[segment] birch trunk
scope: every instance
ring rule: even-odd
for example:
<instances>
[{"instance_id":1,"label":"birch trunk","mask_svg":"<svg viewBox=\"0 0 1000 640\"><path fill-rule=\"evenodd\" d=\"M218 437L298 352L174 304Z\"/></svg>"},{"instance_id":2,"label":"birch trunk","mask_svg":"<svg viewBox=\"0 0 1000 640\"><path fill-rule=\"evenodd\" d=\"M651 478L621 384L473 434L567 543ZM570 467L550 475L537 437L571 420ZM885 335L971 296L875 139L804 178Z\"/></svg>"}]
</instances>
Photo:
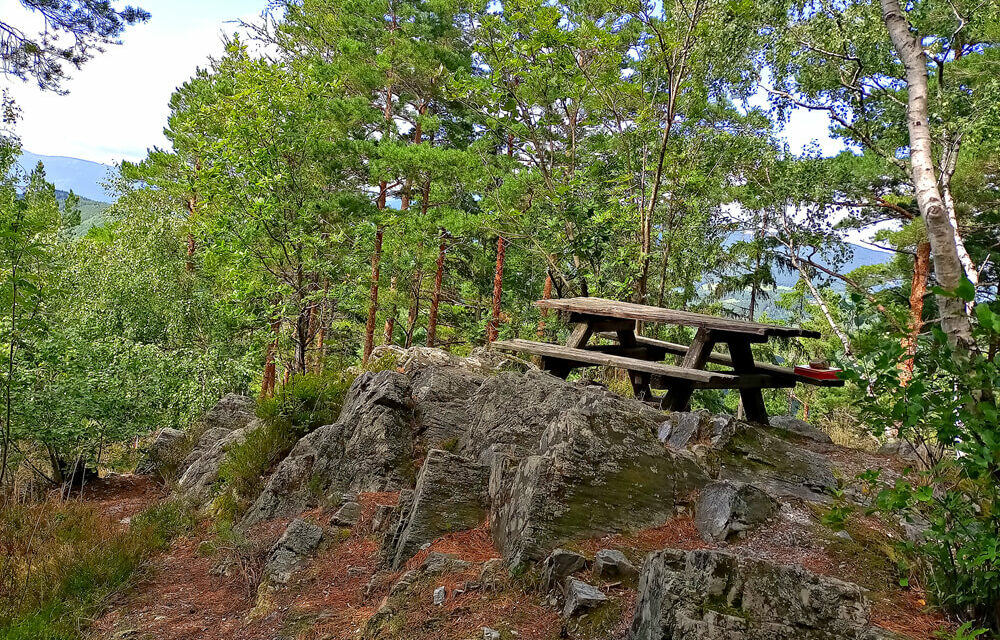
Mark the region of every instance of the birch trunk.
<instances>
[{"instance_id":1,"label":"birch trunk","mask_svg":"<svg viewBox=\"0 0 1000 640\"><path fill-rule=\"evenodd\" d=\"M919 38L911 32L909 22L898 0L880 0L884 21L893 45L904 67L908 93L907 120L909 134L911 173L918 206L925 225L933 256L936 279L945 290L955 290L960 284L965 272L957 249L956 234L938 186L936 175L929 122L927 61ZM941 313L941 327L952 343L966 349L973 347L971 324L964 302L956 297L938 296L938 303Z\"/></svg>"}]
</instances>

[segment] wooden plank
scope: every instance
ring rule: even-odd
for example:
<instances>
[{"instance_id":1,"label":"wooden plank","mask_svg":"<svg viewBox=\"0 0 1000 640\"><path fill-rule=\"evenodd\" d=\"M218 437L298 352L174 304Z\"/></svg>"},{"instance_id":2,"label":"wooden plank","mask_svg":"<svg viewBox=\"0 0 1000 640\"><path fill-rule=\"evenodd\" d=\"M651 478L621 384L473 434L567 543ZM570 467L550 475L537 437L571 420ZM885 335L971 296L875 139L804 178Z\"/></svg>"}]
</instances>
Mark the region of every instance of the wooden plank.
<instances>
[{"instance_id":1,"label":"wooden plank","mask_svg":"<svg viewBox=\"0 0 1000 640\"><path fill-rule=\"evenodd\" d=\"M618 318L611 318L586 314L581 314L571 313L567 322L571 324L578 323L587 323L593 331L634 331L635 321L633 320Z\"/></svg>"},{"instance_id":2,"label":"wooden plank","mask_svg":"<svg viewBox=\"0 0 1000 640\"><path fill-rule=\"evenodd\" d=\"M769 421L761 389L745 389L740 389L744 413L748 421L768 425ZM750 372L755 369L755 363L750 343L735 341L728 344L733 363L734 369L737 373Z\"/></svg>"},{"instance_id":3,"label":"wooden plank","mask_svg":"<svg viewBox=\"0 0 1000 640\"><path fill-rule=\"evenodd\" d=\"M776 376L786 376L800 383L823 387L844 387L845 381L841 380L820 380L795 373L793 369L767 363L755 363L755 372L765 373ZM642 336L635 337L638 344L663 353L682 356L686 355L689 348L683 345ZM708 356L707 362L732 367L733 363L731 356L714 352ZM616 340L616 333L601 333L599 337L610 340Z\"/></svg>"},{"instance_id":4,"label":"wooden plank","mask_svg":"<svg viewBox=\"0 0 1000 640\"><path fill-rule=\"evenodd\" d=\"M657 375L667 378L692 382L696 388L736 389L746 387L783 388L791 385L785 380L764 374L737 374L691 369L655 362L607 354L591 350L578 349L557 345L514 339L516 340L494 342L493 346L500 349L540 356L547 362L568 363L575 367L594 366L607 366Z\"/></svg>"},{"instance_id":5,"label":"wooden plank","mask_svg":"<svg viewBox=\"0 0 1000 640\"><path fill-rule=\"evenodd\" d=\"M592 330L589 323L581 323L576 325L568 338L566 346L573 348L584 348L592 335Z\"/></svg>"},{"instance_id":6,"label":"wooden plank","mask_svg":"<svg viewBox=\"0 0 1000 640\"><path fill-rule=\"evenodd\" d=\"M768 325L689 312L596 298L581 298L574 298L541 300L535 303L539 307L578 314L598 316L608 318L620 318L703 328L732 333L770 337L798 337L821 338L820 332L791 327Z\"/></svg>"}]
</instances>

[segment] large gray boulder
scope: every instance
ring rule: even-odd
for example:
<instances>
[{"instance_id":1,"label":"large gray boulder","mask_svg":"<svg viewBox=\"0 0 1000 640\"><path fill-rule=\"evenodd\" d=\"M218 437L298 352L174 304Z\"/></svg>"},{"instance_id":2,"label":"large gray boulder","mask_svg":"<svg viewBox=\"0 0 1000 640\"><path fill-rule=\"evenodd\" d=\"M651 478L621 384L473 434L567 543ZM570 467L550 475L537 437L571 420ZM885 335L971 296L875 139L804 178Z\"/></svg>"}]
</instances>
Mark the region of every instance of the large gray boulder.
<instances>
[{"instance_id":1,"label":"large gray boulder","mask_svg":"<svg viewBox=\"0 0 1000 640\"><path fill-rule=\"evenodd\" d=\"M147 448L135 471L138 475L149 475L161 470L165 465L169 465L173 462L178 462L177 457L186 437L183 431L168 427L159 431Z\"/></svg>"},{"instance_id":2,"label":"large gray boulder","mask_svg":"<svg viewBox=\"0 0 1000 640\"><path fill-rule=\"evenodd\" d=\"M185 497L199 503L204 503L212 499L214 487L219 476L219 470L230 448L243 442L249 434L264 427L263 421L253 418L245 427L232 430L210 444L186 469L178 481L178 492Z\"/></svg>"},{"instance_id":3,"label":"large gray boulder","mask_svg":"<svg viewBox=\"0 0 1000 640\"><path fill-rule=\"evenodd\" d=\"M522 377L526 397L494 414L493 423L508 426L518 439L507 439L514 449L528 450L529 435L539 414L546 417L545 428L534 438L534 453L521 458L494 456L490 484L492 535L500 551L509 562L538 561L563 542L659 525L675 514L676 505L686 502L694 491L710 479L689 453L665 448L655 437L662 415L635 401L621 398L604 391L560 382L556 384L531 373ZM507 438L494 427L480 430L482 442ZM541 403L537 413L532 411L535 400Z\"/></svg>"},{"instance_id":4,"label":"large gray boulder","mask_svg":"<svg viewBox=\"0 0 1000 640\"><path fill-rule=\"evenodd\" d=\"M405 505L401 503L400 516L394 529L385 539L384 557L393 569L400 568L427 543L445 534L474 528L484 522L487 516L487 493L488 469L471 460L442 450L430 450L422 466L412 496L408 496Z\"/></svg>"},{"instance_id":5,"label":"large gray boulder","mask_svg":"<svg viewBox=\"0 0 1000 640\"><path fill-rule=\"evenodd\" d=\"M625 403L631 413L642 415L651 422L662 420L662 414L654 409L637 401L624 399L601 387L571 383L542 371L532 370L522 374L506 372L487 378L472 399L472 420L467 433L461 444L461 452L489 464L498 452L518 460L538 453L540 439L550 424L566 412L576 409L585 411L611 403Z\"/></svg>"},{"instance_id":6,"label":"large gray boulder","mask_svg":"<svg viewBox=\"0 0 1000 640\"><path fill-rule=\"evenodd\" d=\"M735 432L740 424L734 418L726 415L713 415L704 410L695 412L671 412L660 426L658 433L658 438L672 448L680 449L687 448L695 444L703 444L714 447L718 447L729 439Z\"/></svg>"},{"instance_id":7,"label":"large gray boulder","mask_svg":"<svg viewBox=\"0 0 1000 640\"><path fill-rule=\"evenodd\" d=\"M700 493L695 510L694 522L702 538L710 542L720 542L749 530L754 527L764 523L779 512L779 504L763 491L747 483L716 482L705 487Z\"/></svg>"},{"instance_id":8,"label":"large gray boulder","mask_svg":"<svg viewBox=\"0 0 1000 640\"><path fill-rule=\"evenodd\" d=\"M777 498L795 498L813 502L830 502L830 491L838 487L830 459L777 436L769 429L740 422L737 429L716 452L722 479L753 484Z\"/></svg>"},{"instance_id":9,"label":"large gray boulder","mask_svg":"<svg viewBox=\"0 0 1000 640\"><path fill-rule=\"evenodd\" d=\"M414 475L413 460L414 416L409 379L404 375L391 370L360 375L349 389L339 420L336 424L324 426L302 438L278 467L242 522L245 527L267 519L295 515L322 498L338 497L347 492L397 490L412 483Z\"/></svg>"},{"instance_id":10,"label":"large gray boulder","mask_svg":"<svg viewBox=\"0 0 1000 640\"><path fill-rule=\"evenodd\" d=\"M772 428L780 429L821 444L833 444L832 438L825 432L804 421L791 416L770 416L769 423Z\"/></svg>"},{"instance_id":11,"label":"large gray boulder","mask_svg":"<svg viewBox=\"0 0 1000 640\"><path fill-rule=\"evenodd\" d=\"M178 467L178 473L182 474L193 464L208 452L221 440L227 437L230 433L247 427L255 418L255 403L253 399L239 394L227 394L197 422L195 431L200 433L191 450Z\"/></svg>"},{"instance_id":12,"label":"large gray boulder","mask_svg":"<svg viewBox=\"0 0 1000 640\"><path fill-rule=\"evenodd\" d=\"M287 584L293 572L304 563L320 544L323 536L323 530L319 526L300 519L295 519L290 523L281 537L272 548L263 572L263 577L265 581L274 586Z\"/></svg>"},{"instance_id":13,"label":"large gray boulder","mask_svg":"<svg viewBox=\"0 0 1000 640\"><path fill-rule=\"evenodd\" d=\"M415 407L416 435L418 443L429 449L438 448L456 449L467 432L472 421L474 408L470 399L481 388L484 378L479 374L456 366L429 366L410 372L411 392Z\"/></svg>"},{"instance_id":14,"label":"large gray boulder","mask_svg":"<svg viewBox=\"0 0 1000 640\"><path fill-rule=\"evenodd\" d=\"M211 409L202 417L201 421L206 429L221 428L231 431L244 427L254 418L256 404L253 398L240 394L230 393L225 396Z\"/></svg>"},{"instance_id":15,"label":"large gray boulder","mask_svg":"<svg viewBox=\"0 0 1000 640\"><path fill-rule=\"evenodd\" d=\"M872 640L893 638L891 634L870 625L870 607L862 588L855 584L815 574L796 566L779 565L760 560L746 559L718 551L703 550L687 552L669 549L650 554L643 563L636 609L631 627L632 640L780 640Z\"/></svg>"}]
</instances>

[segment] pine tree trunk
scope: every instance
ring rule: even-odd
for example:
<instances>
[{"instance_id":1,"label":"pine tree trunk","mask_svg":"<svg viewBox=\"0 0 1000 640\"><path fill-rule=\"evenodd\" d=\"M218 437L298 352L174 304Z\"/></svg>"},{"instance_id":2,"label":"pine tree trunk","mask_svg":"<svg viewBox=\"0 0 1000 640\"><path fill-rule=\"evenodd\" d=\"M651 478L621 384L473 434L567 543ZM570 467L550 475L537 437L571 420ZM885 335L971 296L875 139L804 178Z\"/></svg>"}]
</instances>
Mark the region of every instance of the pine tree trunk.
<instances>
[{"instance_id":1,"label":"pine tree trunk","mask_svg":"<svg viewBox=\"0 0 1000 640\"><path fill-rule=\"evenodd\" d=\"M419 269L414 273L411 294L411 302L408 317L405 340L405 347L408 348L412 347L414 334L417 321L419 316L420 300L423 278L423 272Z\"/></svg>"},{"instance_id":2,"label":"pine tree trunk","mask_svg":"<svg viewBox=\"0 0 1000 640\"><path fill-rule=\"evenodd\" d=\"M544 308L540 311L540 318L537 329L536 334L539 340L543 339L545 331L546 321L549 310ZM552 287L553 285L551 274L547 273L543 291L542 299L547 300L551 298Z\"/></svg>"},{"instance_id":3,"label":"pine tree trunk","mask_svg":"<svg viewBox=\"0 0 1000 640\"><path fill-rule=\"evenodd\" d=\"M497 340L500 321L503 274L504 263L505 259L505 243L502 236L498 238L497 249L497 255L493 294L492 317L487 329L487 342L491 343Z\"/></svg>"},{"instance_id":4,"label":"pine tree trunk","mask_svg":"<svg viewBox=\"0 0 1000 640\"><path fill-rule=\"evenodd\" d=\"M437 323L443 279L446 252L447 248L446 239L446 233L442 228L440 236L440 242L434 286L429 312L427 332L427 347L435 347Z\"/></svg>"},{"instance_id":5,"label":"pine tree trunk","mask_svg":"<svg viewBox=\"0 0 1000 640\"><path fill-rule=\"evenodd\" d=\"M363 363L367 364L374 348L374 336L377 319L380 269L384 231L384 227L381 221L376 228L375 245L372 256L372 267L369 310L366 325L362 357ZM379 194L376 200L377 209L381 212L387 208L388 183L385 179L379 182ZM384 117L387 123L392 123L392 109L393 95L391 85L386 88L385 94ZM395 25L395 15L392 21Z\"/></svg>"},{"instance_id":6,"label":"pine tree trunk","mask_svg":"<svg viewBox=\"0 0 1000 640\"><path fill-rule=\"evenodd\" d=\"M909 302L911 317L909 329L910 333L903 340L903 346L907 355L907 359L903 364L900 377L901 383L905 385L912 377L914 368L914 361L918 338L923 326L922 317L930 264L930 256L931 248L930 243L925 241L920 243L917 248L914 264Z\"/></svg>"},{"instance_id":7,"label":"pine tree trunk","mask_svg":"<svg viewBox=\"0 0 1000 640\"><path fill-rule=\"evenodd\" d=\"M384 325L383 344L389 345L393 343L393 337L397 311L396 301L397 293L397 276L392 276L390 283L390 297L391 305Z\"/></svg>"},{"instance_id":8,"label":"pine tree trunk","mask_svg":"<svg viewBox=\"0 0 1000 640\"><path fill-rule=\"evenodd\" d=\"M376 229L375 244L372 256L372 261L370 300L362 359L364 363L368 362L374 347L374 334L377 317L380 268L384 228L380 225ZM384 209L384 195L385 191L383 188L382 203Z\"/></svg>"},{"instance_id":9,"label":"pine tree trunk","mask_svg":"<svg viewBox=\"0 0 1000 640\"><path fill-rule=\"evenodd\" d=\"M279 320L272 323L272 329L275 335L274 339L268 346L265 357L265 365L261 388L261 397L273 397L276 384L276 359L279 341L281 325L281 321Z\"/></svg>"},{"instance_id":10,"label":"pine tree trunk","mask_svg":"<svg viewBox=\"0 0 1000 640\"><path fill-rule=\"evenodd\" d=\"M911 32L909 22L898 0L881 0L883 18L893 45L904 66L908 93L907 121L909 134L911 171L918 206L926 228L932 251L936 279L945 290L954 290L960 285L964 274L964 269L958 254L955 232L938 187L933 156L932 141L928 119L928 78L925 55L920 40ZM951 342L966 350L973 347L971 324L963 301L957 297L938 296L938 304L941 314L941 326Z\"/></svg>"}]
</instances>

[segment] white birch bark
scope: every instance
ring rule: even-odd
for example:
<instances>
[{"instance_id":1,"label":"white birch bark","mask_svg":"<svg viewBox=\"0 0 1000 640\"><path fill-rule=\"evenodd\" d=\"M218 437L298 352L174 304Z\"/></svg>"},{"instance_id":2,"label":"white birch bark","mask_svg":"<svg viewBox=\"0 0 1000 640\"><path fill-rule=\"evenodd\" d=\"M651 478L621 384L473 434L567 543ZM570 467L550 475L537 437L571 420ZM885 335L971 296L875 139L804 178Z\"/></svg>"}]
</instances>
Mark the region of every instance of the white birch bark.
<instances>
[{"instance_id":1,"label":"white birch bark","mask_svg":"<svg viewBox=\"0 0 1000 640\"><path fill-rule=\"evenodd\" d=\"M959 286L965 272L957 250L956 233L938 186L932 150L932 142L928 119L928 79L926 57L920 41L911 31L909 22L898 0L880 0L884 21L893 45L904 67L908 92L907 119L910 142L910 166L917 202L931 244L936 278L945 290L954 290ZM941 327L953 343L966 348L972 348L971 324L964 302L957 298L938 295L938 303L941 314Z\"/></svg>"}]
</instances>

